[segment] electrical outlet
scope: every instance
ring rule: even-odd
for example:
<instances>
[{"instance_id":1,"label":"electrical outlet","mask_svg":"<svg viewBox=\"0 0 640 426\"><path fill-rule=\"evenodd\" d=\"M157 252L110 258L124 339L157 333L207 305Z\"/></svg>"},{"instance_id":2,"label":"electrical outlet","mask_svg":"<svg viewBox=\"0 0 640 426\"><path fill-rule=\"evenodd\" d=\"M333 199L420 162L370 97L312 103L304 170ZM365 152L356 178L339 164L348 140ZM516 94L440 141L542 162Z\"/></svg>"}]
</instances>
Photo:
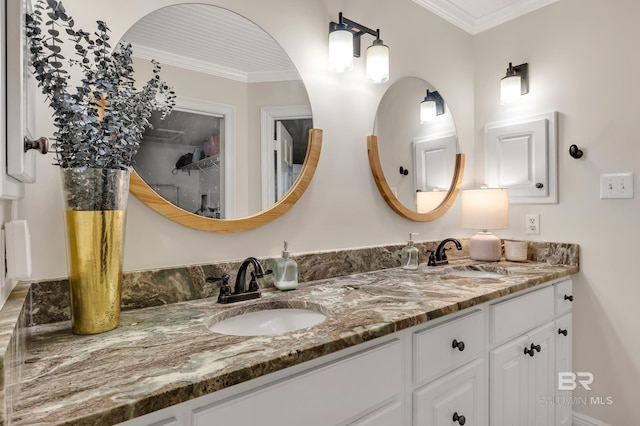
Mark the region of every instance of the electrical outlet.
<instances>
[{"instance_id":1,"label":"electrical outlet","mask_svg":"<svg viewBox=\"0 0 640 426\"><path fill-rule=\"evenodd\" d=\"M629 172L630 173L622 173L600 174L600 199L625 198L633 198L633 173Z\"/></svg>"},{"instance_id":2,"label":"electrical outlet","mask_svg":"<svg viewBox=\"0 0 640 426\"><path fill-rule=\"evenodd\" d=\"M527 214L525 218L525 234L540 234L540 214Z\"/></svg>"}]
</instances>

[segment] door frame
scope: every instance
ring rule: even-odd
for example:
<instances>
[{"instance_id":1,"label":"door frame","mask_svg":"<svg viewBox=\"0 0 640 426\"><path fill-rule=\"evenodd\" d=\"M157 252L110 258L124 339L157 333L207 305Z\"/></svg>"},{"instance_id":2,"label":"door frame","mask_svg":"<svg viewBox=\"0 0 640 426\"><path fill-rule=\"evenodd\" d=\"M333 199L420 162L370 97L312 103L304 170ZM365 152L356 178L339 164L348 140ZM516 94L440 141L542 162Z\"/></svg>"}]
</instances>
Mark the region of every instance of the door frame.
<instances>
[{"instance_id":1,"label":"door frame","mask_svg":"<svg viewBox=\"0 0 640 426\"><path fill-rule=\"evenodd\" d=\"M235 218L236 177L235 173L236 157L236 111L234 106L207 100L203 100L185 97L177 97L175 108L177 110L199 114L220 116L224 117L224 143L222 144L220 152L221 160L221 209L224 218Z\"/></svg>"},{"instance_id":2,"label":"door frame","mask_svg":"<svg viewBox=\"0 0 640 426\"><path fill-rule=\"evenodd\" d=\"M287 105L283 106L261 107L261 182L262 210L265 210L274 204L273 200L275 196L274 190L275 172L273 165L273 159L271 155L274 149L275 133L275 122L280 120L308 119L312 118L312 113L310 105Z\"/></svg>"}]
</instances>

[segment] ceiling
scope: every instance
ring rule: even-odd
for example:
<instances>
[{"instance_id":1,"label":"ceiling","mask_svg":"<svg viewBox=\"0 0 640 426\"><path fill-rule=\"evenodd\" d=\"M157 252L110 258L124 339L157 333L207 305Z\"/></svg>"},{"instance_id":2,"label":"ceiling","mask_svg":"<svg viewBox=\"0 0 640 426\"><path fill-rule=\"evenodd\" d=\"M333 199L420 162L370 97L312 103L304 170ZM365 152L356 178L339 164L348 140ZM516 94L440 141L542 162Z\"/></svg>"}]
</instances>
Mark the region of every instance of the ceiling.
<instances>
[{"instance_id":1,"label":"ceiling","mask_svg":"<svg viewBox=\"0 0 640 426\"><path fill-rule=\"evenodd\" d=\"M511 20L559 0L413 0L413 1L446 20L473 35Z\"/></svg>"},{"instance_id":2,"label":"ceiling","mask_svg":"<svg viewBox=\"0 0 640 426\"><path fill-rule=\"evenodd\" d=\"M247 83L294 80L300 78L293 63L277 42L253 22L227 9L204 4L180 4L159 9L139 20L122 38L132 44L134 55L147 59L157 59L161 64L173 65ZM414 2L471 34L476 34L559 0L413 0Z\"/></svg>"},{"instance_id":3,"label":"ceiling","mask_svg":"<svg viewBox=\"0 0 640 426\"><path fill-rule=\"evenodd\" d=\"M154 59L163 64L172 65L247 83L295 80L300 79L298 72L288 56L277 42L258 26L242 16L223 8L205 4L181 4L162 8L142 18L124 34L123 40L132 44L134 55L148 60Z\"/></svg>"}]
</instances>

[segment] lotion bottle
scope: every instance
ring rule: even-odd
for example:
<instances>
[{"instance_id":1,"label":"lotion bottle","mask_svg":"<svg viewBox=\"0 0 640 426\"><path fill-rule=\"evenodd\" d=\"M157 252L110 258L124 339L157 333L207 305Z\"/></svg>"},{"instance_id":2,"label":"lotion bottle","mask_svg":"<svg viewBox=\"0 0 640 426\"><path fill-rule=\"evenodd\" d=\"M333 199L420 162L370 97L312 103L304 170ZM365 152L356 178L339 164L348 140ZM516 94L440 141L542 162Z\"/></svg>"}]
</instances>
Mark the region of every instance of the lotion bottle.
<instances>
[{"instance_id":1,"label":"lotion bottle","mask_svg":"<svg viewBox=\"0 0 640 426\"><path fill-rule=\"evenodd\" d=\"M406 246L402 248L401 255L401 265L402 269L410 270L414 270L418 268L419 262L419 251L414 245L413 236L419 233L409 233L409 239Z\"/></svg>"},{"instance_id":2,"label":"lotion bottle","mask_svg":"<svg viewBox=\"0 0 640 426\"><path fill-rule=\"evenodd\" d=\"M288 244L285 240L281 258L276 259L274 271L274 283L275 287L281 290L292 290L296 288L298 283L298 269L297 262L291 258L288 250Z\"/></svg>"}]
</instances>

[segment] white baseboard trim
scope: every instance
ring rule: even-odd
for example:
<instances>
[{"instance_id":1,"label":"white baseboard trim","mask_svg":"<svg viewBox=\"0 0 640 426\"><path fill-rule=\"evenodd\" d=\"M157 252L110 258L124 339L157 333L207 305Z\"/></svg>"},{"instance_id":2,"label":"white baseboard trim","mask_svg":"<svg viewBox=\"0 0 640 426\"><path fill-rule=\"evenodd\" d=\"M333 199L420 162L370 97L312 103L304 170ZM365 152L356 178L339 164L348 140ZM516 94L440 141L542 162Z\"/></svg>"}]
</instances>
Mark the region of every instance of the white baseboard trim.
<instances>
[{"instance_id":1,"label":"white baseboard trim","mask_svg":"<svg viewBox=\"0 0 640 426\"><path fill-rule=\"evenodd\" d=\"M601 421L582 414L578 413L577 414L574 410L572 418L572 426L611 426Z\"/></svg>"}]
</instances>

